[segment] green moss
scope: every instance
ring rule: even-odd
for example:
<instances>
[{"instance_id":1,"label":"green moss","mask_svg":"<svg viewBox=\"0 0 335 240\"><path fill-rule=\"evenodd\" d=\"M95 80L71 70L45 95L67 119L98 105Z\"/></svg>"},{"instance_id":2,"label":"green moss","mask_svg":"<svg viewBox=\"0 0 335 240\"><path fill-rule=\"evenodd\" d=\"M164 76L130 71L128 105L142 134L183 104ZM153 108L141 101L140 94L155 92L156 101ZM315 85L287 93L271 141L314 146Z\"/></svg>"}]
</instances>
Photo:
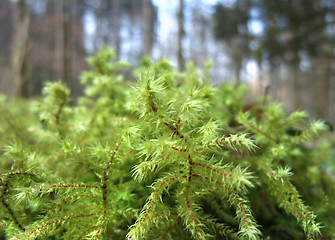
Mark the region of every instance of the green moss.
<instances>
[{"instance_id":1,"label":"green moss","mask_svg":"<svg viewBox=\"0 0 335 240\"><path fill-rule=\"evenodd\" d=\"M287 116L282 105L268 100L248 106L244 105L245 86L223 85L217 88L209 84L210 63L205 63L204 74L189 63L185 72L176 72L167 60L152 62L146 58L136 70L137 83L124 82L120 70L128 65L123 62L117 62L113 51L106 47L88 60L93 70L83 73L82 82L85 86L85 95L75 104L71 101L69 89L61 83L48 83L43 92L43 99L32 102L13 102L1 97L1 156L0 189L1 207L0 233L10 239L208 239L315 239L321 234L330 240L334 231L334 176L325 167L330 165L329 145L319 143L319 134L327 132L327 125L320 121L308 121L306 112L296 112Z\"/></svg>"}]
</instances>

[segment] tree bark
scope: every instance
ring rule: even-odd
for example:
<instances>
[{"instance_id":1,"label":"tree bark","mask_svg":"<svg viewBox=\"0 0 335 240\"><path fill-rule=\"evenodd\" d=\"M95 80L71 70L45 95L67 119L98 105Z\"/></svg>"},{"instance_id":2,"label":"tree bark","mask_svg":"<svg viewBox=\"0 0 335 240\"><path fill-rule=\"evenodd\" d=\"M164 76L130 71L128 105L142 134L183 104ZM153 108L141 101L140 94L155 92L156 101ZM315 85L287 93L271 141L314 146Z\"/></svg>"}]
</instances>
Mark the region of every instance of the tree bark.
<instances>
[{"instance_id":1,"label":"tree bark","mask_svg":"<svg viewBox=\"0 0 335 240\"><path fill-rule=\"evenodd\" d=\"M24 96L24 86L26 82L27 78L27 59L29 36L29 29L30 17L29 8L25 0L19 0L16 2L15 13L15 19L13 35L12 55L11 59L12 71L12 77L13 79L15 92L14 93L15 96Z\"/></svg>"},{"instance_id":2,"label":"tree bark","mask_svg":"<svg viewBox=\"0 0 335 240\"><path fill-rule=\"evenodd\" d=\"M184 26L184 0L179 0L179 7L177 15L178 22L178 26L177 45L177 59L178 69L179 71L183 71L185 67L184 59L183 54L183 49L182 44L185 33Z\"/></svg>"}]
</instances>

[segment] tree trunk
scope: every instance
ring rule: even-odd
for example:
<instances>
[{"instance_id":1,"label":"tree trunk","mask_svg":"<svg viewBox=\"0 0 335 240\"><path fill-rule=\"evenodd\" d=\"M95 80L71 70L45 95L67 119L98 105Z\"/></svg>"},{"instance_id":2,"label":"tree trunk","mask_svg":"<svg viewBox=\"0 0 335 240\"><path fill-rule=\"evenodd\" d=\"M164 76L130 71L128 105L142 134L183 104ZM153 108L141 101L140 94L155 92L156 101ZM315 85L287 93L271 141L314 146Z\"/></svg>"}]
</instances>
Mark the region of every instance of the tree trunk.
<instances>
[{"instance_id":1,"label":"tree trunk","mask_svg":"<svg viewBox=\"0 0 335 240\"><path fill-rule=\"evenodd\" d=\"M95 22L96 26L94 36L94 51L96 51L100 48L101 48L103 44L102 37L102 25L103 13L102 9L103 5L103 0L98 0L94 2L94 8Z\"/></svg>"},{"instance_id":2,"label":"tree trunk","mask_svg":"<svg viewBox=\"0 0 335 240\"><path fill-rule=\"evenodd\" d=\"M12 76L14 84L15 96L22 96L24 93L24 86L26 82L27 78L27 57L29 37L29 27L30 19L29 8L25 0L17 0L16 4L15 13L15 19L13 35L13 39L11 63L12 67Z\"/></svg>"},{"instance_id":3,"label":"tree trunk","mask_svg":"<svg viewBox=\"0 0 335 240\"><path fill-rule=\"evenodd\" d=\"M143 16L143 45L144 43L143 50L143 54L146 55L151 56L151 54L153 43L153 23L152 21L153 17L153 13L152 4L151 0L143 0L143 8L142 12Z\"/></svg>"},{"instance_id":4,"label":"tree trunk","mask_svg":"<svg viewBox=\"0 0 335 240\"><path fill-rule=\"evenodd\" d=\"M63 53L64 45L63 47L64 41L63 42L64 37L63 35L64 33L63 28L62 23L63 25L63 1L61 0L60 1L56 1L55 12L56 19L55 22L55 45L54 52L55 58L54 56L55 62L54 61L55 70L55 74L54 78L59 81L63 76Z\"/></svg>"},{"instance_id":5,"label":"tree trunk","mask_svg":"<svg viewBox=\"0 0 335 240\"><path fill-rule=\"evenodd\" d=\"M294 106L294 110L297 110L302 107L301 91L300 74L299 62L296 63L292 65L293 69L292 68L293 78L293 82Z\"/></svg>"},{"instance_id":6,"label":"tree trunk","mask_svg":"<svg viewBox=\"0 0 335 240\"><path fill-rule=\"evenodd\" d=\"M184 36L185 32L184 27L184 0L179 0L179 7L177 15L178 21L178 27L177 46L177 59L178 69L179 71L183 71L185 67L184 65L185 65L183 56L183 52L182 43Z\"/></svg>"},{"instance_id":7,"label":"tree trunk","mask_svg":"<svg viewBox=\"0 0 335 240\"><path fill-rule=\"evenodd\" d=\"M273 60L271 61L270 62L270 67L269 78L269 82L266 89L267 93L272 96L275 100L279 100L282 96L280 96L280 86L279 79L279 65L277 61ZM291 103L289 107L292 108L292 104Z\"/></svg>"},{"instance_id":8,"label":"tree trunk","mask_svg":"<svg viewBox=\"0 0 335 240\"><path fill-rule=\"evenodd\" d=\"M242 64L242 60L239 58L235 58L234 61L234 68L235 82L238 87L241 83L241 74Z\"/></svg>"},{"instance_id":9,"label":"tree trunk","mask_svg":"<svg viewBox=\"0 0 335 240\"><path fill-rule=\"evenodd\" d=\"M73 0L63 0L63 81L68 85L71 90L72 87L72 12Z\"/></svg>"},{"instance_id":10,"label":"tree trunk","mask_svg":"<svg viewBox=\"0 0 335 240\"><path fill-rule=\"evenodd\" d=\"M235 36L229 41L229 45L230 51L229 49L231 55L231 59L233 66L232 66L234 73L234 79L236 86L240 85L241 83L241 73L243 65L243 60L245 56L244 49L244 45L243 41L240 36Z\"/></svg>"},{"instance_id":11,"label":"tree trunk","mask_svg":"<svg viewBox=\"0 0 335 240\"><path fill-rule=\"evenodd\" d=\"M113 22L112 29L113 34L115 37L115 49L117 58L120 58L121 50L121 43L120 28L121 20L120 22L121 16L121 0L114 0L113 3L113 7L112 18Z\"/></svg>"},{"instance_id":12,"label":"tree trunk","mask_svg":"<svg viewBox=\"0 0 335 240\"><path fill-rule=\"evenodd\" d=\"M316 99L315 97L316 105L316 117L318 118L327 119L330 117L328 113L329 111L330 100L331 80L332 76L331 69L331 59L323 59L317 63L321 64L319 66L319 70L316 78L314 79L315 83Z\"/></svg>"}]
</instances>

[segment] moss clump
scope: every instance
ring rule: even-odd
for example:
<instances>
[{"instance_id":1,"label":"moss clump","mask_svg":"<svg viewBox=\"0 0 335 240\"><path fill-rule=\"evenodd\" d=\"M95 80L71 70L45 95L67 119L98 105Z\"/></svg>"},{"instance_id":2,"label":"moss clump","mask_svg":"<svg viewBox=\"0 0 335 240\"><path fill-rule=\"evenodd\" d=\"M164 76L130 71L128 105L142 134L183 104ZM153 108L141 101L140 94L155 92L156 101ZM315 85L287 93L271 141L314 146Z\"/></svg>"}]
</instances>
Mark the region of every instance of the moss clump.
<instances>
[{"instance_id":1,"label":"moss clump","mask_svg":"<svg viewBox=\"0 0 335 240\"><path fill-rule=\"evenodd\" d=\"M110 49L105 48L89 59L93 70L83 73L81 80L85 87L85 95L75 104L71 101L69 89L61 83L48 83L43 92L44 98L34 102L9 102L1 97L1 146L0 199L1 233L7 239L217 239L314 239L322 234L324 238L331 238L334 231L334 178L326 169L328 146L323 143L315 143L320 133L327 132L327 125L320 121L308 122L306 112L299 111L287 116L282 105L269 100L254 104L247 112L244 103L245 87L224 85L217 88L209 84L210 63L205 65L204 74L197 70L190 64L185 72L177 73L165 59L153 63L147 59L136 69L137 83L124 82L120 72L127 64L115 61L115 55Z\"/></svg>"}]
</instances>

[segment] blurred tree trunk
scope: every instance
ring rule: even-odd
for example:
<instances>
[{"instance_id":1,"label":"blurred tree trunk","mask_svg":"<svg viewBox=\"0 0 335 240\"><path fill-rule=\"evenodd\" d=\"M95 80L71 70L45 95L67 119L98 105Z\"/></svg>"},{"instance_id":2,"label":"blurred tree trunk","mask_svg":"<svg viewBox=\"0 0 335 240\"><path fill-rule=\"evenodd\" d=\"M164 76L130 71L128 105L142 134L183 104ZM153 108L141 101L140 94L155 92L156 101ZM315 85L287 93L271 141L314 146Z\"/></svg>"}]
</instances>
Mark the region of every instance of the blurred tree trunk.
<instances>
[{"instance_id":1,"label":"blurred tree trunk","mask_svg":"<svg viewBox=\"0 0 335 240\"><path fill-rule=\"evenodd\" d=\"M72 46L72 18L73 0L63 0L63 80L72 90Z\"/></svg>"},{"instance_id":2,"label":"blurred tree trunk","mask_svg":"<svg viewBox=\"0 0 335 240\"><path fill-rule=\"evenodd\" d=\"M296 62L292 64L292 69L293 85L294 103L294 110L297 110L302 107L301 89L300 76L300 71L299 62Z\"/></svg>"},{"instance_id":3,"label":"blurred tree trunk","mask_svg":"<svg viewBox=\"0 0 335 240\"><path fill-rule=\"evenodd\" d=\"M326 58L319 61L318 62L319 64L317 65L319 69L315 71L317 71L317 77L314 79L315 83L314 90L315 88L315 93L316 99L315 97L316 105L316 117L318 118L327 119L331 116L328 115L330 102L331 78L332 80L332 71L331 67L332 61L331 59L326 59Z\"/></svg>"},{"instance_id":4,"label":"blurred tree trunk","mask_svg":"<svg viewBox=\"0 0 335 240\"><path fill-rule=\"evenodd\" d=\"M15 18L13 35L12 42L13 40L11 61L12 69L12 77L14 84L15 96L24 96L24 86L26 82L27 78L28 71L27 66L27 59L29 36L29 29L30 17L29 8L25 0L17 0L15 8Z\"/></svg>"},{"instance_id":5,"label":"blurred tree trunk","mask_svg":"<svg viewBox=\"0 0 335 240\"><path fill-rule=\"evenodd\" d=\"M192 15L191 20L193 23L192 30L188 34L187 38L192 40L190 44L190 50L191 58L194 62L196 67L202 67L205 61L209 60L209 45L208 47L209 42L208 33L211 33L212 27L205 14L205 6L203 0L196 0L192 2Z\"/></svg>"},{"instance_id":6,"label":"blurred tree trunk","mask_svg":"<svg viewBox=\"0 0 335 240\"><path fill-rule=\"evenodd\" d=\"M56 1L55 12L55 18L56 16L55 23L55 32L54 30L55 36L55 45L54 52L55 58L54 56L55 62L54 61L55 70L55 79L60 80L63 76L63 48L64 50L63 41L64 37L63 35L64 33L62 25L63 23L63 1Z\"/></svg>"},{"instance_id":7,"label":"blurred tree trunk","mask_svg":"<svg viewBox=\"0 0 335 240\"><path fill-rule=\"evenodd\" d=\"M247 54L246 45L245 41L243 38L242 40L240 36L233 36L229 41L229 43L227 51L230 52L231 57L232 67L234 75L234 81L237 86L241 84L241 73L243 65L243 61Z\"/></svg>"},{"instance_id":8,"label":"blurred tree trunk","mask_svg":"<svg viewBox=\"0 0 335 240\"><path fill-rule=\"evenodd\" d=\"M95 22L96 26L94 38L94 50L96 51L100 48L101 48L103 44L102 41L102 27L103 11L102 6L103 8L103 4L102 1L104 0L96 0L98 1L94 1L94 8Z\"/></svg>"},{"instance_id":9,"label":"blurred tree trunk","mask_svg":"<svg viewBox=\"0 0 335 240\"><path fill-rule=\"evenodd\" d=\"M182 41L183 41L184 36L185 32L184 27L184 0L179 0L179 7L177 15L178 21L178 27L177 46L177 59L178 69L179 71L183 71L185 66L183 55Z\"/></svg>"},{"instance_id":10,"label":"blurred tree trunk","mask_svg":"<svg viewBox=\"0 0 335 240\"><path fill-rule=\"evenodd\" d=\"M238 53L242 50L237 48L239 47L235 46L234 48L234 42L232 42L231 46L233 46L232 49L233 49L232 58L233 65L234 71L234 75L235 79L234 80L237 86L241 84L241 77L242 63L243 59L241 55Z\"/></svg>"},{"instance_id":11,"label":"blurred tree trunk","mask_svg":"<svg viewBox=\"0 0 335 240\"><path fill-rule=\"evenodd\" d=\"M142 8L143 18L143 45L144 43L143 50L143 54L146 55L151 56L152 49L153 45L153 15L152 4L151 0L143 0L143 5L142 3L143 9Z\"/></svg>"},{"instance_id":12,"label":"blurred tree trunk","mask_svg":"<svg viewBox=\"0 0 335 240\"><path fill-rule=\"evenodd\" d=\"M264 77L264 70L262 64L262 51L263 50L259 49L254 52L254 56L257 64L257 93L260 97L261 95L265 96L267 89L268 91L269 86L269 82L265 82ZM262 99L265 100L265 98Z\"/></svg>"},{"instance_id":13,"label":"blurred tree trunk","mask_svg":"<svg viewBox=\"0 0 335 240\"><path fill-rule=\"evenodd\" d=\"M279 64L277 61L273 60L271 62L270 60L269 77L270 77L268 86L267 93L268 93L274 97L274 99L279 100L280 98L279 93L280 83Z\"/></svg>"},{"instance_id":14,"label":"blurred tree trunk","mask_svg":"<svg viewBox=\"0 0 335 240\"><path fill-rule=\"evenodd\" d=\"M121 0L114 0L113 3L113 10L112 15L113 23L112 27L113 31L112 30L114 37L115 35L115 49L117 57L120 58L121 50L121 43L120 28L121 20Z\"/></svg>"}]
</instances>

